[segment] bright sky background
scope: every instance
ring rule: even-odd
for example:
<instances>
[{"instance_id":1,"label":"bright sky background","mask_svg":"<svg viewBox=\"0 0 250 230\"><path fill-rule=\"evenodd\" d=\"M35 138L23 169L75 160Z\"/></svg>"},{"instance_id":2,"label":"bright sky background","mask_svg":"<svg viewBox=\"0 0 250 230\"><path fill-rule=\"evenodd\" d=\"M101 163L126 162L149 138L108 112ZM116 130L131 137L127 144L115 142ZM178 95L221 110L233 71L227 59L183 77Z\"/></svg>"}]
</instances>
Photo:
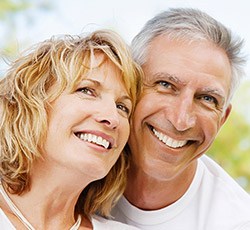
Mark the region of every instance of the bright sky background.
<instances>
[{"instance_id":1,"label":"bright sky background","mask_svg":"<svg viewBox=\"0 0 250 230\"><path fill-rule=\"evenodd\" d=\"M126 0L122 1L118 0L56 0L52 1L46 0L33 0L35 7L27 11L25 15L19 15L18 22L16 40L20 50L24 49L32 43L41 41L57 34L78 34L82 32L100 28L112 28L119 32L128 43L129 43L142 27L146 21L158 13L170 7L194 7L205 11L241 36L246 40L245 49L245 53L250 56L250 2L246 0ZM52 7L49 11L39 11L37 7L45 2ZM0 40L4 38L4 29L0 27ZM250 62L248 62L247 69L250 77ZM26 22L28 17L29 23Z\"/></svg>"}]
</instances>

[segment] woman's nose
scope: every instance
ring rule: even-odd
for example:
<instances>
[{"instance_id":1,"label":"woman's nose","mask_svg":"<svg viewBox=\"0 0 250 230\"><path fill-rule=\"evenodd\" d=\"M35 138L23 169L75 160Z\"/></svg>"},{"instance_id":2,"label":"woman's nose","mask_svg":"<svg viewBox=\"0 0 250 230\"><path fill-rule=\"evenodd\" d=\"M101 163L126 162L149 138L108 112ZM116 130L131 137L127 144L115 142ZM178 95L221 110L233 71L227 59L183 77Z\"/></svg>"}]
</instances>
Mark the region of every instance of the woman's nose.
<instances>
[{"instance_id":1,"label":"woman's nose","mask_svg":"<svg viewBox=\"0 0 250 230\"><path fill-rule=\"evenodd\" d=\"M115 129L119 126L119 122L120 123L118 110L115 102L108 102L110 103L105 103L103 104L101 109L99 113L97 115L96 113L96 118L97 122L104 124L107 127L111 129Z\"/></svg>"}]
</instances>

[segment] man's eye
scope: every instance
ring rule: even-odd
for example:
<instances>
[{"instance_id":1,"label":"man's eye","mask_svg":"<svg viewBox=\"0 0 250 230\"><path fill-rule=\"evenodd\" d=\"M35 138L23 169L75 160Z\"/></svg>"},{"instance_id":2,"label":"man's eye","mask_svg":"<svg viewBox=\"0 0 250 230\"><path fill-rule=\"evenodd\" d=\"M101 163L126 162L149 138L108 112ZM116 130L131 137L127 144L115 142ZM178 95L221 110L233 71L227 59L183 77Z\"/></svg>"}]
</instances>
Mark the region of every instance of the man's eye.
<instances>
[{"instance_id":1,"label":"man's eye","mask_svg":"<svg viewBox=\"0 0 250 230\"><path fill-rule=\"evenodd\" d=\"M169 82L165 81L158 81L157 83L162 86L166 88L171 88L172 86Z\"/></svg>"},{"instance_id":2,"label":"man's eye","mask_svg":"<svg viewBox=\"0 0 250 230\"><path fill-rule=\"evenodd\" d=\"M201 95L201 99L207 102L212 103L216 105L218 105L218 102L216 98L212 96L206 95L202 96Z\"/></svg>"},{"instance_id":3,"label":"man's eye","mask_svg":"<svg viewBox=\"0 0 250 230\"><path fill-rule=\"evenodd\" d=\"M130 109L126 106L123 104L117 104L117 108L124 112L129 116L130 114Z\"/></svg>"}]
</instances>

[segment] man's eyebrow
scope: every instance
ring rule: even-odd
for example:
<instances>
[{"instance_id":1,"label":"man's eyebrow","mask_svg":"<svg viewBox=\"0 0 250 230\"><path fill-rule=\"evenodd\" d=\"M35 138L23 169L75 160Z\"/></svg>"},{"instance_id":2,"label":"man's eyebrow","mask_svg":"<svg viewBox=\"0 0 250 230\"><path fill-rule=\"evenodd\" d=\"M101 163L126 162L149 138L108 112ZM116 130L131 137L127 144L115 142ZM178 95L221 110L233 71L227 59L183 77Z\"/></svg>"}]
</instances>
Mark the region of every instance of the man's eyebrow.
<instances>
[{"instance_id":1,"label":"man's eyebrow","mask_svg":"<svg viewBox=\"0 0 250 230\"><path fill-rule=\"evenodd\" d=\"M153 76L157 81L157 79L161 80L160 79L162 80L163 78L172 82L174 82L182 85L186 85L186 83L182 81L175 75L164 72L160 72L153 75Z\"/></svg>"},{"instance_id":2,"label":"man's eyebrow","mask_svg":"<svg viewBox=\"0 0 250 230\"><path fill-rule=\"evenodd\" d=\"M225 96L223 92L224 91L218 90L220 89L209 88L205 88L201 90L202 93L211 94L215 95L220 98L220 99L224 104L225 100Z\"/></svg>"}]
</instances>

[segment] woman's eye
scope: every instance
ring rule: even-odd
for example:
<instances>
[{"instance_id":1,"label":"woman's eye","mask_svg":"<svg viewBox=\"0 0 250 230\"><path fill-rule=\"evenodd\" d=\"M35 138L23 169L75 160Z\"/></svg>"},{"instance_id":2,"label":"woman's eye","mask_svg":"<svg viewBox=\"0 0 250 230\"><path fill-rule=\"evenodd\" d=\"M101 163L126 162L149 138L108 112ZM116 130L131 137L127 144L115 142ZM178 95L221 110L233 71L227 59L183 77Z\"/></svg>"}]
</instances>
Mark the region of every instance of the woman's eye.
<instances>
[{"instance_id":1,"label":"woman's eye","mask_svg":"<svg viewBox=\"0 0 250 230\"><path fill-rule=\"evenodd\" d=\"M86 87L84 87L77 90L78 91L85 94L92 96L95 94L93 89Z\"/></svg>"},{"instance_id":2,"label":"woman's eye","mask_svg":"<svg viewBox=\"0 0 250 230\"><path fill-rule=\"evenodd\" d=\"M124 112L129 116L130 114L130 109L126 106L122 104L117 104L117 108Z\"/></svg>"}]
</instances>

